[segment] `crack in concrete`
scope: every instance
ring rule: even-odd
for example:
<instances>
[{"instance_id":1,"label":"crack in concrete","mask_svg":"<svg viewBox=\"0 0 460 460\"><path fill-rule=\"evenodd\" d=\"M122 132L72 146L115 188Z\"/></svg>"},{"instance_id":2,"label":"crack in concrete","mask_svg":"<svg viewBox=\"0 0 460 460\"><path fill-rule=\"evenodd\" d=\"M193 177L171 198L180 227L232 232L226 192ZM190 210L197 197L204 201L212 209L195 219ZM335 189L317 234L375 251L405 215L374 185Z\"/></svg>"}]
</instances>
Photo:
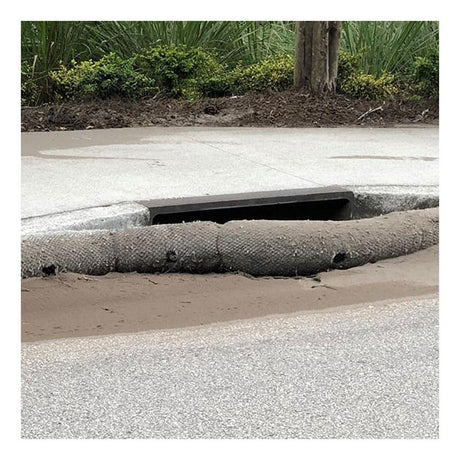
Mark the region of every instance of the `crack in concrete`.
<instances>
[{"instance_id":1,"label":"crack in concrete","mask_svg":"<svg viewBox=\"0 0 460 460\"><path fill-rule=\"evenodd\" d=\"M273 171L301 180L309 184L313 184L319 186L323 186L326 185L306 179L304 177L296 175L274 167L261 162L246 158L244 155L240 155L233 152L230 152L226 150L216 146L211 143L201 141L189 136L192 141L205 145L219 151L235 157L239 159L243 159L246 161L250 162L259 166L262 166Z\"/></svg>"}]
</instances>

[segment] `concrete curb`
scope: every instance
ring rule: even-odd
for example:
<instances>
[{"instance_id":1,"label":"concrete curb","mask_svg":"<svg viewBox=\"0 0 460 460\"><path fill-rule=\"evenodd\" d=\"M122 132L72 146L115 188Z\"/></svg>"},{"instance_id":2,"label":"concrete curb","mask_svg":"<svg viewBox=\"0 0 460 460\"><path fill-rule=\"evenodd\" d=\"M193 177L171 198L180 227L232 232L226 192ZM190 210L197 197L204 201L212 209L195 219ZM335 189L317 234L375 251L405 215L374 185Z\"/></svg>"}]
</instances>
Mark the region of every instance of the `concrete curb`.
<instances>
[{"instance_id":1,"label":"concrete curb","mask_svg":"<svg viewBox=\"0 0 460 460\"><path fill-rule=\"evenodd\" d=\"M431 208L439 206L439 190L437 186L404 187L398 186L382 186L378 187L350 187L354 194L354 209L353 214L355 218L363 218L372 217L398 211L402 211Z\"/></svg>"},{"instance_id":2,"label":"concrete curb","mask_svg":"<svg viewBox=\"0 0 460 460\"><path fill-rule=\"evenodd\" d=\"M90 230L110 230L115 231L133 228L148 225L150 216L148 208L135 202L130 202L73 211L43 216L22 219L21 224L21 229L22 239L26 239L32 236L43 235L66 232L70 232Z\"/></svg>"},{"instance_id":3,"label":"concrete curb","mask_svg":"<svg viewBox=\"0 0 460 460\"><path fill-rule=\"evenodd\" d=\"M21 220L21 236L24 241L32 236L48 235L67 232L103 230L116 231L145 226L149 224L150 213L148 207L136 202L127 202L112 205L90 208L42 216L26 218ZM439 191L437 186L406 187L396 186L357 186L347 188L353 192L355 199L353 214L355 218L367 218L398 211L403 211L439 207Z\"/></svg>"}]
</instances>

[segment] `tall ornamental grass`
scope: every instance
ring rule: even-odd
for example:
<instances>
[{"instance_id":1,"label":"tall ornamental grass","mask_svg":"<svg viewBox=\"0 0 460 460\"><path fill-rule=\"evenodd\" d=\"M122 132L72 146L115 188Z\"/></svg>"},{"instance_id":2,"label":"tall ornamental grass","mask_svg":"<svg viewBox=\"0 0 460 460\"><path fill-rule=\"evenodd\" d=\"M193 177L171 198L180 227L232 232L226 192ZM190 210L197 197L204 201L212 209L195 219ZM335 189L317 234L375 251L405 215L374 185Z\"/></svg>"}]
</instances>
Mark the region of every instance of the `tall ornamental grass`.
<instances>
[{"instance_id":1,"label":"tall ornamental grass","mask_svg":"<svg viewBox=\"0 0 460 460\"><path fill-rule=\"evenodd\" d=\"M368 74L379 76L385 73L400 74L410 73L412 67L416 57L429 55L439 47L439 23L428 21L348 21L343 23L341 48L351 54L359 56L358 65L361 72Z\"/></svg>"}]
</instances>

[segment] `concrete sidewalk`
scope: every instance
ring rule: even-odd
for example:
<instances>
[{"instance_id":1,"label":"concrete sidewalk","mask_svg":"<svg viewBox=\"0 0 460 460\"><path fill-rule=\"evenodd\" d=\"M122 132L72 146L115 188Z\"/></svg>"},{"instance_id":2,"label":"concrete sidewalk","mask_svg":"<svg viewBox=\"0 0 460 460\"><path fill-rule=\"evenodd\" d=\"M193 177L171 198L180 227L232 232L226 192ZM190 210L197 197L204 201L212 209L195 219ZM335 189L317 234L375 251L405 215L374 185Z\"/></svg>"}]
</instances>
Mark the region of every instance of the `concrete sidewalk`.
<instances>
[{"instance_id":1,"label":"concrete sidewalk","mask_svg":"<svg viewBox=\"0 0 460 460\"><path fill-rule=\"evenodd\" d=\"M286 128L167 128L155 127L63 132L22 133L22 218L27 219L39 216L46 216L109 205L116 205L111 208L93 210L90 217L115 218L126 214L126 205L134 220L142 221L142 208L136 208L135 203L142 200L199 196L339 185L357 192L434 196L438 196L438 128L434 126L375 129L361 128L300 129ZM63 215L64 220L77 221L78 215ZM36 221L23 221L24 225L36 226Z\"/></svg>"}]
</instances>

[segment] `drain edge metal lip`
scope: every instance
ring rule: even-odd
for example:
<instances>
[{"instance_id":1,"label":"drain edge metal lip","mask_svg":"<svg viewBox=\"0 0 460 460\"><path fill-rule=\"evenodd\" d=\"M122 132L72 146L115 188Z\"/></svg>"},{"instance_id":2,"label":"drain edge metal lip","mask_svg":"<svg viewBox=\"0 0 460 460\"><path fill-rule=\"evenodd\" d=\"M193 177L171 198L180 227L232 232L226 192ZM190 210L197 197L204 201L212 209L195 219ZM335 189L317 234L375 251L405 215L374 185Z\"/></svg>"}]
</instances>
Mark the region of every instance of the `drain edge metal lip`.
<instances>
[{"instance_id":1,"label":"drain edge metal lip","mask_svg":"<svg viewBox=\"0 0 460 460\"><path fill-rule=\"evenodd\" d=\"M326 186L322 187L278 190L265 191L218 195L210 195L163 199L146 200L136 201L150 210L150 223L158 215L198 211L239 208L255 206L280 205L292 203L299 203L325 201L333 201L342 200L347 202L345 214L346 213L350 219L352 217L354 201L354 192L338 186Z\"/></svg>"}]
</instances>

